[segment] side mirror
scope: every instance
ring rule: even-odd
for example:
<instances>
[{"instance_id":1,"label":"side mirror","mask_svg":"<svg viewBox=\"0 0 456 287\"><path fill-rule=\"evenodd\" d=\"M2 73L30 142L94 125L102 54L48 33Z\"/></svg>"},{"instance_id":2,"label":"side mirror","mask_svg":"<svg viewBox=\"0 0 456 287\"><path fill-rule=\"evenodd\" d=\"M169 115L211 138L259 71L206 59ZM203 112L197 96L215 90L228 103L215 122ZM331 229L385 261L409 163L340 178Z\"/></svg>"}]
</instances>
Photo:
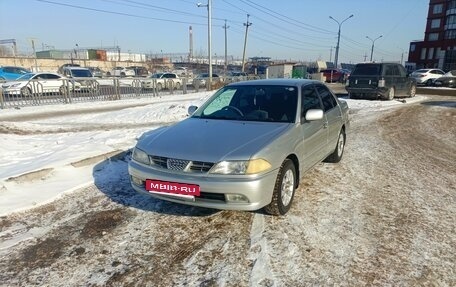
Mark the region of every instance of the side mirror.
<instances>
[{"instance_id":1,"label":"side mirror","mask_svg":"<svg viewBox=\"0 0 456 287\"><path fill-rule=\"evenodd\" d=\"M191 115L199 108L197 106L191 105L190 107L189 105L188 111L188 115L192 116Z\"/></svg>"},{"instance_id":2,"label":"side mirror","mask_svg":"<svg viewBox=\"0 0 456 287\"><path fill-rule=\"evenodd\" d=\"M305 119L308 121L314 121L323 119L323 110L319 109L311 109L306 112Z\"/></svg>"}]
</instances>

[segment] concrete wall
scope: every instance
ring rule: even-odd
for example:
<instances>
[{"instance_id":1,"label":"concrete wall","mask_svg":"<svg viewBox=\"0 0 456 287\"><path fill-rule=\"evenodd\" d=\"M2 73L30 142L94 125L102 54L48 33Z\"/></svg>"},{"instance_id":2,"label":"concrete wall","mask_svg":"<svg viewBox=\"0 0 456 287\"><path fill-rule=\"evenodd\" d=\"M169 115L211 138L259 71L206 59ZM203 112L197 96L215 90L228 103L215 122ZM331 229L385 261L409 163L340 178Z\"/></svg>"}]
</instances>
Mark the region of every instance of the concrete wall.
<instances>
[{"instance_id":1,"label":"concrete wall","mask_svg":"<svg viewBox=\"0 0 456 287\"><path fill-rule=\"evenodd\" d=\"M62 65L67 63L71 63L70 59L66 60L58 59L38 59L32 58L10 57L0 57L0 66L18 66L23 67L29 69L33 71L39 71L56 72L58 68ZM130 66L143 66L150 69L144 62L138 62L126 61L122 62L116 61L85 60L78 60L74 59L73 63L81 65L83 67L98 67L104 71L108 71L117 66L121 66L125 67Z\"/></svg>"}]
</instances>

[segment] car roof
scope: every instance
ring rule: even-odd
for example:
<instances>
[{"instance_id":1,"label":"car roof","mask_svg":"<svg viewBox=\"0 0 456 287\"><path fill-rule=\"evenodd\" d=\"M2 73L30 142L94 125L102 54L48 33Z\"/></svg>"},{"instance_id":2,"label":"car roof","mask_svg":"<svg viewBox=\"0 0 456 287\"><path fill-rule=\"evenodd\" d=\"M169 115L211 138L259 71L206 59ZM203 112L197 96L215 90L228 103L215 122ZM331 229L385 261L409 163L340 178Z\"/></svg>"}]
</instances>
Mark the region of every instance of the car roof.
<instances>
[{"instance_id":1,"label":"car roof","mask_svg":"<svg viewBox=\"0 0 456 287\"><path fill-rule=\"evenodd\" d=\"M64 69L71 70L89 70L88 68L80 67L70 66L66 66L68 67L64 67Z\"/></svg>"},{"instance_id":2,"label":"car roof","mask_svg":"<svg viewBox=\"0 0 456 287\"><path fill-rule=\"evenodd\" d=\"M285 79L279 78L277 79L264 79L247 81L243 81L229 84L228 86L235 86L240 85L247 86L252 85L250 86L261 85L273 85L271 86L278 85L299 86L303 85L314 84L321 84L323 85L320 81L307 79Z\"/></svg>"}]
</instances>

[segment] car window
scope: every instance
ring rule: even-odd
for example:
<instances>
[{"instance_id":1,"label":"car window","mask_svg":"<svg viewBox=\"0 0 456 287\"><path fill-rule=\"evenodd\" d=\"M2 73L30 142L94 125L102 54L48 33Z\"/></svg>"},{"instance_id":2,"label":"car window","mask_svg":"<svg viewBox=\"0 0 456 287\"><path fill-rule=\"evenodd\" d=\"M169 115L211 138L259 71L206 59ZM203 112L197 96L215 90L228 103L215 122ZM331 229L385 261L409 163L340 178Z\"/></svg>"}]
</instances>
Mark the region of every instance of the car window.
<instances>
[{"instance_id":1,"label":"car window","mask_svg":"<svg viewBox=\"0 0 456 287\"><path fill-rule=\"evenodd\" d=\"M60 79L60 76L53 74L47 74L47 79Z\"/></svg>"},{"instance_id":2,"label":"car window","mask_svg":"<svg viewBox=\"0 0 456 287\"><path fill-rule=\"evenodd\" d=\"M304 119L306 114L308 110L313 109L322 109L321 103L317 93L313 85L309 85L311 86L306 86L302 88L301 112L301 118Z\"/></svg>"},{"instance_id":3,"label":"car window","mask_svg":"<svg viewBox=\"0 0 456 287\"><path fill-rule=\"evenodd\" d=\"M316 88L316 89L318 93L321 98L323 104L324 112L326 112L334 108L337 104L337 103L333 95L328 89L327 87L321 85L317 85Z\"/></svg>"},{"instance_id":4,"label":"car window","mask_svg":"<svg viewBox=\"0 0 456 287\"><path fill-rule=\"evenodd\" d=\"M377 64L363 64L361 65L356 65L352 75L356 76L357 75L380 75L381 71L381 65Z\"/></svg>"}]
</instances>

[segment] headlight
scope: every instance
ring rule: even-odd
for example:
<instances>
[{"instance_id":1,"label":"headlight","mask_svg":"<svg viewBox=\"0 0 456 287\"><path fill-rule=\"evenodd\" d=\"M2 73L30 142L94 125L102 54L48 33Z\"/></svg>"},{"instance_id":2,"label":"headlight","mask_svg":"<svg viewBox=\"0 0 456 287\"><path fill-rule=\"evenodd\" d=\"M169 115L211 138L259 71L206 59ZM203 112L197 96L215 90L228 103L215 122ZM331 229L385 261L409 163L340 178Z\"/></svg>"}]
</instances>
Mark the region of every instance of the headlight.
<instances>
[{"instance_id":1,"label":"headlight","mask_svg":"<svg viewBox=\"0 0 456 287\"><path fill-rule=\"evenodd\" d=\"M133 151L132 156L133 160L134 160L141 163L149 165L150 164L150 160L148 154L140 149L135 147Z\"/></svg>"},{"instance_id":2,"label":"headlight","mask_svg":"<svg viewBox=\"0 0 456 287\"><path fill-rule=\"evenodd\" d=\"M271 164L267 161L263 159L253 159L255 160L243 161L223 161L218 163L211 169L210 173L217 174L229 174L234 175L255 174L260 173L265 171L271 168Z\"/></svg>"}]
</instances>

